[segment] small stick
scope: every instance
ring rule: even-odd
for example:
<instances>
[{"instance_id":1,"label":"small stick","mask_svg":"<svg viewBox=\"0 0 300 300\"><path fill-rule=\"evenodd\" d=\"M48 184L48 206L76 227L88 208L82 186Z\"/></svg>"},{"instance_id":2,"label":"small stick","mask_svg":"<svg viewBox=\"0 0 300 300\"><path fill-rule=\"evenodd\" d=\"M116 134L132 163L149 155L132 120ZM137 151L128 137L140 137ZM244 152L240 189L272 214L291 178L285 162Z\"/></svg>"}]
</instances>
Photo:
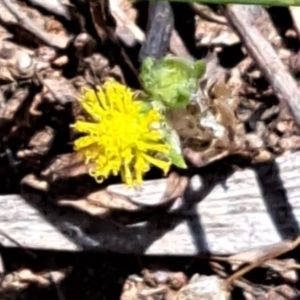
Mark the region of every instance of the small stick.
<instances>
[{"instance_id":1,"label":"small stick","mask_svg":"<svg viewBox=\"0 0 300 300\"><path fill-rule=\"evenodd\" d=\"M4 236L5 238L9 240L13 243L20 248L24 250L24 252L30 256L31 257L35 259L36 258L36 254L35 254L28 249L27 249L17 241L8 235L4 230L0 229L0 235Z\"/></svg>"},{"instance_id":2,"label":"small stick","mask_svg":"<svg viewBox=\"0 0 300 300\"><path fill-rule=\"evenodd\" d=\"M254 24L255 20L255 6L235 5L228 5L226 11L226 16L241 39L244 43L245 47L271 85L275 94L281 102L287 104L294 116L296 124L300 127L300 91L296 82L284 65L269 42L264 38L262 34Z\"/></svg>"},{"instance_id":3,"label":"small stick","mask_svg":"<svg viewBox=\"0 0 300 300\"><path fill-rule=\"evenodd\" d=\"M191 3L190 6L195 13L201 17L201 19L203 19L207 21L217 23L223 25L228 25L228 23L225 17L224 16L220 16L216 14L214 14L210 8L206 5L198 3Z\"/></svg>"},{"instance_id":4,"label":"small stick","mask_svg":"<svg viewBox=\"0 0 300 300\"><path fill-rule=\"evenodd\" d=\"M63 3L59 0L43 1L45 0L28 0L28 2L32 4L34 6L40 7L55 15L62 16L66 19L69 20L71 19L70 14L66 6L62 4Z\"/></svg>"},{"instance_id":5,"label":"small stick","mask_svg":"<svg viewBox=\"0 0 300 300\"><path fill-rule=\"evenodd\" d=\"M286 253L293 250L300 245L300 236L293 241L284 241L275 245L266 252L262 253L262 255L254 261L248 265L240 269L227 278L224 282L224 286L226 290L232 285L234 281L240 278L244 275L249 272L253 269L262 265L267 261L273 259Z\"/></svg>"}]
</instances>

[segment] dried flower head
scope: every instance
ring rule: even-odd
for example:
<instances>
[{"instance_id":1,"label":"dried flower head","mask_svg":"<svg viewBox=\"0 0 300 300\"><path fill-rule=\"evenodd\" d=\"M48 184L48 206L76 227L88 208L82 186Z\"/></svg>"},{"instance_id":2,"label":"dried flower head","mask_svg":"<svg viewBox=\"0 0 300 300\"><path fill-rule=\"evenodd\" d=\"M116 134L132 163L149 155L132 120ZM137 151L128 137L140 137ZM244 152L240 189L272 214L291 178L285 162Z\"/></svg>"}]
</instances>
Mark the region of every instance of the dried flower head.
<instances>
[{"instance_id":1,"label":"dried flower head","mask_svg":"<svg viewBox=\"0 0 300 300\"><path fill-rule=\"evenodd\" d=\"M90 116L89 120L83 121L78 119L73 126L75 130L86 135L77 139L74 143L74 149L84 155L86 163L94 162L94 168L90 171L90 175L100 182L112 175L121 175L123 181L130 186L138 185L142 183L143 176L150 168L152 164L167 173L170 167L171 163L168 157L170 146L163 138L163 134L160 128L160 123L164 117L156 110L152 108L145 109L143 102L134 100L134 95L132 90L112 79L104 83L102 87L98 86L97 90L87 89L84 94L79 100L80 104L85 112Z\"/></svg>"}]
</instances>

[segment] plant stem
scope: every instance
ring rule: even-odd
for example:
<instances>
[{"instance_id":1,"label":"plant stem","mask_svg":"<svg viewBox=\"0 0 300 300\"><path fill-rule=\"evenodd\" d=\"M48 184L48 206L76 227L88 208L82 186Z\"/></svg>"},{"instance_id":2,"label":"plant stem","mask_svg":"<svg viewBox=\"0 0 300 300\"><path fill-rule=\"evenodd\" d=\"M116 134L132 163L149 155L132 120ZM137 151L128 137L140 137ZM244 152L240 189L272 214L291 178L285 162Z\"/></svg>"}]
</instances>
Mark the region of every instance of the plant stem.
<instances>
[{"instance_id":1,"label":"plant stem","mask_svg":"<svg viewBox=\"0 0 300 300\"><path fill-rule=\"evenodd\" d=\"M252 5L273 6L300 6L300 0L171 0L168 2L175 2L194 3L215 4L225 5L228 4L235 4ZM161 2L164 0L149 0L149 2ZM144 0L138 0L141 1L146 1Z\"/></svg>"}]
</instances>

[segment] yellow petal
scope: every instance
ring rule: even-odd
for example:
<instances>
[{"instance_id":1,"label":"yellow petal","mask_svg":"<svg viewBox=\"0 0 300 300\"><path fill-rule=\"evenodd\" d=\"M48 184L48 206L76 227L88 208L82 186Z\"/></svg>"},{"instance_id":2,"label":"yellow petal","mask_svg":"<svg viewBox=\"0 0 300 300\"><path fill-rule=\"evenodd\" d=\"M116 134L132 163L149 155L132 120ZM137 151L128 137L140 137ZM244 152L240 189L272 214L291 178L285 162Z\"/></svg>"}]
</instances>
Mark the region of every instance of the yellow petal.
<instances>
[{"instance_id":1,"label":"yellow petal","mask_svg":"<svg viewBox=\"0 0 300 300\"><path fill-rule=\"evenodd\" d=\"M150 156L144 153L140 155L142 155L144 159L153 165L163 170L165 174L168 172L171 164L170 162L166 162Z\"/></svg>"},{"instance_id":2,"label":"yellow petal","mask_svg":"<svg viewBox=\"0 0 300 300\"><path fill-rule=\"evenodd\" d=\"M95 144L95 140L89 136L85 136L78 138L74 143L75 149L77 150L85 148L94 144Z\"/></svg>"}]
</instances>

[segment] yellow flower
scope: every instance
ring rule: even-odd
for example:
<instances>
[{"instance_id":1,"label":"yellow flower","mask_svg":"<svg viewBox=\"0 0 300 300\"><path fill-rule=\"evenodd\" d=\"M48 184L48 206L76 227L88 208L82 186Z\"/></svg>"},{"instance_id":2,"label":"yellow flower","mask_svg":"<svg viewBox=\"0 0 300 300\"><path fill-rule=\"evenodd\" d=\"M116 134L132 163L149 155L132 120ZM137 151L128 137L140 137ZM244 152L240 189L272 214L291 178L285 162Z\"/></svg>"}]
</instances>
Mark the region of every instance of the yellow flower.
<instances>
[{"instance_id":1,"label":"yellow flower","mask_svg":"<svg viewBox=\"0 0 300 300\"><path fill-rule=\"evenodd\" d=\"M170 167L171 163L168 157L170 149L168 143L163 140L159 125L164 117L156 110L152 108L142 113L142 102L134 100L133 92L127 87L110 78L102 87L98 86L96 91L92 89L85 90L85 94L78 100L84 111L89 115L90 119L85 121L77 120L73 126L75 130L86 135L77 139L74 143L74 149L84 155L86 164L93 162L95 167L90 170L90 175L100 182L112 175L121 175L123 181L130 186L140 185L143 179L143 175L149 171L151 164L163 170L166 175Z\"/></svg>"}]
</instances>

